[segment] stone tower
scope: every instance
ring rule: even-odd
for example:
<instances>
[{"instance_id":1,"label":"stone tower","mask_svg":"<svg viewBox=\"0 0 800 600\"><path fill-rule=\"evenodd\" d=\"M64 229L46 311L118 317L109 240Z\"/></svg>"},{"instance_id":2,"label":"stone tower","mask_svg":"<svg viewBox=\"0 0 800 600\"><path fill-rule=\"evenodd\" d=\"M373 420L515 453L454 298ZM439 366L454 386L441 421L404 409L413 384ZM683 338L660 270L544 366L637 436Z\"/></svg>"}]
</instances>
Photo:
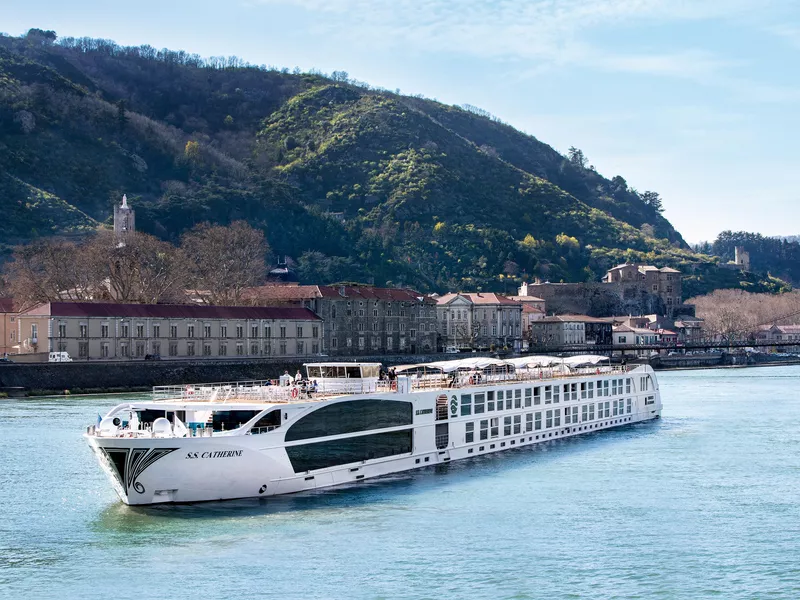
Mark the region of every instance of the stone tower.
<instances>
[{"instance_id":1,"label":"stone tower","mask_svg":"<svg viewBox=\"0 0 800 600\"><path fill-rule=\"evenodd\" d=\"M123 195L121 206L114 205L114 233L118 236L126 235L135 231L135 211L128 206L126 195Z\"/></svg>"},{"instance_id":2,"label":"stone tower","mask_svg":"<svg viewBox=\"0 0 800 600\"><path fill-rule=\"evenodd\" d=\"M748 252L741 246L735 246L735 258L734 263L738 266L744 271L750 271L750 257Z\"/></svg>"}]
</instances>

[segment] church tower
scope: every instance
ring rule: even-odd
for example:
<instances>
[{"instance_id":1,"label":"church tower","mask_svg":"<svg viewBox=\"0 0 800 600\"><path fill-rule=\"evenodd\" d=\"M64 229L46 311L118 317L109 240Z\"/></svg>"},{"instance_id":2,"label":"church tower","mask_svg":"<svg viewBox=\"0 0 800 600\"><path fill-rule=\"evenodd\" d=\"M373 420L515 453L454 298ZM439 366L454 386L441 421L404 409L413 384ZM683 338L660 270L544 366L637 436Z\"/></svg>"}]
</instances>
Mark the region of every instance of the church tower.
<instances>
[{"instance_id":1,"label":"church tower","mask_svg":"<svg viewBox=\"0 0 800 600\"><path fill-rule=\"evenodd\" d=\"M128 206L126 195L123 195L121 206L114 205L114 231L115 235L120 236L135 232L135 211Z\"/></svg>"}]
</instances>

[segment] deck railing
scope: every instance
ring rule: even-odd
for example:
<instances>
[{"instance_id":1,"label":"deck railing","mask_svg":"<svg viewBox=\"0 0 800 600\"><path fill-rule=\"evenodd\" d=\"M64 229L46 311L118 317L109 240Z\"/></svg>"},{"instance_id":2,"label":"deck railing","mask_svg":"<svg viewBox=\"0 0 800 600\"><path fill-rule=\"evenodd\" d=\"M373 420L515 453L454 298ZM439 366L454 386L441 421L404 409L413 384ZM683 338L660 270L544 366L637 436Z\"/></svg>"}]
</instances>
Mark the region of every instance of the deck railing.
<instances>
[{"instance_id":1,"label":"deck railing","mask_svg":"<svg viewBox=\"0 0 800 600\"><path fill-rule=\"evenodd\" d=\"M153 400L165 400L189 402L242 403L285 403L319 401L342 395L397 392L397 380L362 380L352 379L334 383L322 382L318 390L307 384L283 386L273 385L266 380L214 383L177 386L155 386L152 392ZM601 375L623 374L628 372L628 366L582 367L565 372L557 368L529 369L519 369L514 372L489 374L462 371L449 374L420 374L409 376L409 390L442 390L524 382L540 382L579 377L595 377Z\"/></svg>"}]
</instances>

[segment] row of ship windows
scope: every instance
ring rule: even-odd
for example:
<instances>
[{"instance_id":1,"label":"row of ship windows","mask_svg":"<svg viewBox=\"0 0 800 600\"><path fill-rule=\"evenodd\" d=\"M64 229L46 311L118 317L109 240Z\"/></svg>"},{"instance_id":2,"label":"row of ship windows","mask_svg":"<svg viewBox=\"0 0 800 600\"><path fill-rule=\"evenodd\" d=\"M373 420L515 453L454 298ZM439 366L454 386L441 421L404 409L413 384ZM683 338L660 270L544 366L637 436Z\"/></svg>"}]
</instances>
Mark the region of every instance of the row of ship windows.
<instances>
[{"instance_id":1,"label":"row of ship windows","mask_svg":"<svg viewBox=\"0 0 800 600\"><path fill-rule=\"evenodd\" d=\"M573 425L594 420L614 417L632 413L632 399L628 398L584 405L563 408L563 425ZM528 432L562 426L562 409L551 409L546 411L525 414L524 432ZM475 442L476 427L480 440L492 439L500 437L500 417L465 423L466 430L465 443ZM503 416L503 436L516 435L522 433L523 429L522 415Z\"/></svg>"},{"instance_id":2,"label":"row of ship windows","mask_svg":"<svg viewBox=\"0 0 800 600\"><path fill-rule=\"evenodd\" d=\"M510 390L499 390L461 395L461 416L467 416L487 412L516 409L544 404L548 404L571 401L591 399L595 398L595 392L598 398L631 393L631 378L589 382L574 383L559 385L550 385L524 389L524 399L522 389Z\"/></svg>"},{"instance_id":3,"label":"row of ship windows","mask_svg":"<svg viewBox=\"0 0 800 600\"><path fill-rule=\"evenodd\" d=\"M632 417L624 417L626 418L617 419L612 421L602 422L577 428L573 428L573 431L578 431L594 429L611 425L623 424L632 420ZM558 437L559 433L560 432L556 431L535 436L535 440L550 438L554 436ZM480 446L478 449L479 453L485 451L485 446ZM516 440L510 440L509 445L513 447L516 443ZM489 445L489 449L491 450L495 449L496 445L495 443ZM529 436L528 438L528 442L534 442L534 436ZM519 440L520 444L525 443L525 437L523 437ZM506 446L506 442L500 442L500 447L502 448ZM468 454L472 454L474 450L473 448L468 448ZM426 457L424 462L428 462L428 457ZM421 462L417 458L416 463Z\"/></svg>"}]
</instances>

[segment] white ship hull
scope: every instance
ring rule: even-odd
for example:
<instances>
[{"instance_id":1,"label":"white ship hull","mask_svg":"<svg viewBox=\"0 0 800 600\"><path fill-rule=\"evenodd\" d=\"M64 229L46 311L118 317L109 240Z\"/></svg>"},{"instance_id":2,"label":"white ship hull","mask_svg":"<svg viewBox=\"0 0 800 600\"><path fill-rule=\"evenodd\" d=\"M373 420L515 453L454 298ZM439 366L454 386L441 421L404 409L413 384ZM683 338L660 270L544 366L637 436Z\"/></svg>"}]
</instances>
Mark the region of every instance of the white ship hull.
<instances>
[{"instance_id":1,"label":"white ship hull","mask_svg":"<svg viewBox=\"0 0 800 600\"><path fill-rule=\"evenodd\" d=\"M278 495L334 486L424 467L624 426L661 417L661 401L652 369L641 367L623 375L615 374L560 378L555 380L490 383L460 389L377 393L333 397L329 400L293 404L280 408L287 420L274 430L256 435L239 431L200 437L138 437L87 435L88 440L121 499L130 506L169 502L192 502ZM366 399L410 402L414 421L409 425L292 441L285 440L292 425L323 406ZM335 448L366 434L389 435L401 440L389 455L316 468L313 461L328 460L318 448ZM545 400L544 394L528 395L533 388L558 385L563 388L591 381L602 386L604 380L620 381L617 395L598 395L578 392L579 398ZM501 391L509 398L496 401L504 409L487 412L485 403L478 414L476 400ZM448 402L442 411L442 397L446 395ZM636 389L647 379L646 389ZM467 415L465 403L468 397L470 405Z\"/></svg>"}]
</instances>

